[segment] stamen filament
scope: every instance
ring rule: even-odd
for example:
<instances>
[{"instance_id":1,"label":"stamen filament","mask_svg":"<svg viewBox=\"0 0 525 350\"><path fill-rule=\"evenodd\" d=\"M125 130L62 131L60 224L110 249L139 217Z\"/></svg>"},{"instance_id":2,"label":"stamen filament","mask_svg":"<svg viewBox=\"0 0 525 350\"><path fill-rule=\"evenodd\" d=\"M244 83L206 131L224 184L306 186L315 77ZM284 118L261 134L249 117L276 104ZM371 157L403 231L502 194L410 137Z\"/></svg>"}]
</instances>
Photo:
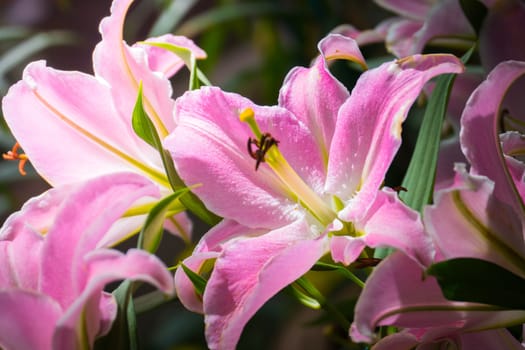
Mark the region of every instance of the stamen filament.
<instances>
[{"instance_id":1,"label":"stamen filament","mask_svg":"<svg viewBox=\"0 0 525 350\"><path fill-rule=\"evenodd\" d=\"M25 170L24 169L25 164L27 163L28 159L27 155L23 153L19 154L17 150L21 147L20 146L18 142L16 142L12 149L6 153L2 154L3 159L8 160L17 160L19 161L18 168L19 171L22 176L24 176L27 174Z\"/></svg>"},{"instance_id":2,"label":"stamen filament","mask_svg":"<svg viewBox=\"0 0 525 350\"><path fill-rule=\"evenodd\" d=\"M301 205L306 209L324 225L326 226L333 222L337 215L304 181L293 169L279 150L275 143L267 151L265 155L265 161L279 178L291 191L298 199ZM239 118L242 122L246 122L250 127L259 141L263 135L255 119L253 109L247 108L240 113Z\"/></svg>"}]
</instances>

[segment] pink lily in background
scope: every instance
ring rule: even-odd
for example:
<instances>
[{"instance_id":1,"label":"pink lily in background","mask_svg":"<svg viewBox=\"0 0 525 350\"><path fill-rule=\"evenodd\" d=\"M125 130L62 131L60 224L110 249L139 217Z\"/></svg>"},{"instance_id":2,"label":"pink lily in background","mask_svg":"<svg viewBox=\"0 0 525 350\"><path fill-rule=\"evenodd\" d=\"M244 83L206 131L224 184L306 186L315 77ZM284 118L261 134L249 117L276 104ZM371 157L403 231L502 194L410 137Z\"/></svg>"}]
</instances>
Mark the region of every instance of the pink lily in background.
<instances>
[{"instance_id":1,"label":"pink lily in background","mask_svg":"<svg viewBox=\"0 0 525 350\"><path fill-rule=\"evenodd\" d=\"M133 0L114 0L110 16L103 19L100 26L102 40L95 49L93 57L95 76L75 71L62 71L47 67L44 61L31 62L24 71L22 80L11 87L2 104L4 115L9 128L24 150L26 158L30 160L39 174L53 186L58 186L116 172L132 171L156 182L164 193L169 193L170 189L158 152L136 135L131 126L132 111L138 94L139 81L143 84L145 108L152 117L159 133L163 137L174 128L172 90L168 78L184 65L183 61L175 55L164 50L144 44L136 44L130 47L123 40L122 35L125 15ZM205 58L205 53L187 38L169 35L148 40L171 43L191 49L198 58ZM191 224L184 213L176 217L181 237L189 239Z\"/></svg>"},{"instance_id":2,"label":"pink lily in background","mask_svg":"<svg viewBox=\"0 0 525 350\"><path fill-rule=\"evenodd\" d=\"M335 261L350 264L359 256L364 247L392 246L404 251L421 264L431 261L433 252L417 214L401 203L392 189L381 189L384 176L401 142L401 127L410 107L427 81L438 74L463 71L459 59L449 55L414 56L385 64L362 75L352 94L328 72L327 61L338 58L350 59L366 66L354 40L334 33L318 43L321 54L310 68L296 67L288 74L280 92L279 106L261 107L241 96L210 87L186 93L176 101L176 129L165 140L164 146L172 153L179 174L188 185L203 184L194 191L211 210L226 219L202 238L191 257L183 263L198 273L207 259L217 259L201 300L195 293L192 284L180 268L175 275L178 295L183 304L191 310L205 313L207 342L210 348L231 349L235 347L245 324L267 300L308 271L320 257L330 252Z\"/></svg>"},{"instance_id":3,"label":"pink lily in background","mask_svg":"<svg viewBox=\"0 0 525 350\"><path fill-rule=\"evenodd\" d=\"M456 176L452 185L436 193L435 204L426 208L424 212L424 223L436 246L436 262L459 257L471 257L493 262L525 278L525 251L524 232L525 214L523 202L524 194L523 177L525 166L517 157L523 148L523 136L515 131L499 134L506 93L525 73L525 62L510 61L499 64L471 96L461 118L461 143L464 154L471 164L470 175L463 165L456 165ZM373 342L375 328L381 325L393 325L408 328L403 333L383 339L378 343L377 349L411 349L417 344L451 342L464 349L491 349L494 344L505 344L505 348L524 349L522 345L502 327L525 323L525 312L521 310L502 311L489 305L453 302L444 299L434 277L421 278L424 270L399 253L380 264L371 275L356 307L355 319L351 334L354 341Z\"/></svg>"},{"instance_id":4,"label":"pink lily in background","mask_svg":"<svg viewBox=\"0 0 525 350\"><path fill-rule=\"evenodd\" d=\"M504 327L514 324L519 324L525 321L525 311L503 311L489 305L472 303L454 302L445 299L435 279L431 277L424 278L424 269L401 252L395 252L379 264L370 275L357 303L354 313L354 320L349 334L354 342L374 343L373 350L402 350L450 347L468 350L521 349L525 348ZM406 328L395 334L389 335L379 340L375 333L376 327L390 325Z\"/></svg>"},{"instance_id":5,"label":"pink lily in background","mask_svg":"<svg viewBox=\"0 0 525 350\"><path fill-rule=\"evenodd\" d=\"M106 284L124 279L138 280L148 282L166 294L174 294L173 279L163 263L153 255L133 248L125 253L103 247L104 237L115 222L134 202L143 197L159 197L158 187L137 174L129 173L119 173L89 180L81 184L70 184L51 189L43 194L28 201L20 210L9 217L0 230L0 325L0 347L7 349L91 349L95 339L107 333L116 315L117 307L113 296L103 290Z\"/></svg>"},{"instance_id":6,"label":"pink lily in background","mask_svg":"<svg viewBox=\"0 0 525 350\"><path fill-rule=\"evenodd\" d=\"M434 277L423 277L425 270L401 253L395 253L376 268L368 279L356 306L354 322L350 334L355 342L376 342L374 331L378 326L392 325L407 328L400 333L380 340L373 349L415 349L433 344L452 344L458 348L475 350L499 348L494 344L505 344L505 349L523 349L523 347L504 327L525 322L525 311L519 310L501 311L501 308L476 303L454 302L445 299ZM517 215L513 208L502 202L496 196L494 182L486 177L468 174L463 166L458 165L454 184L448 188L437 192L434 205L427 207L424 213L424 223L436 246L436 262L458 257L473 257L491 261L525 278L525 245L523 239L523 216Z\"/></svg>"},{"instance_id":7,"label":"pink lily in background","mask_svg":"<svg viewBox=\"0 0 525 350\"><path fill-rule=\"evenodd\" d=\"M403 57L423 52L424 46L433 40L441 40L450 45L473 43L475 35L467 19L464 15L458 0L435 1L431 0L374 0L378 5L395 13L398 17L389 18L378 24L375 29L360 31L350 25L341 26L338 31L355 38L359 43L366 44L384 42L387 50L397 57Z\"/></svg>"},{"instance_id":8,"label":"pink lily in background","mask_svg":"<svg viewBox=\"0 0 525 350\"><path fill-rule=\"evenodd\" d=\"M475 88L498 63L508 60L518 60L525 61L525 42L522 38L521 29L525 19L525 5L520 0L484 0L480 2L487 8L487 14L482 23L478 34L479 60L483 69L477 72L470 72L457 77L451 94L450 105L447 112L448 120L453 128L451 137L443 141L441 149L436 178L437 189L444 188L452 183L454 178L453 167L454 162L464 162L465 159L460 150L458 121L465 106L466 98L473 92ZM353 37L361 44L384 42L388 51L398 57L424 52L425 46L435 43L447 47L453 47L463 40L468 46L472 46L476 38L461 8L459 0L434 1L430 0L376 0L377 4L399 15L385 20L374 29L361 31L349 25L339 26L335 31ZM516 104L505 107L511 110L511 115L519 115L525 108L521 97L525 84L525 80L521 85L513 87Z\"/></svg>"},{"instance_id":9,"label":"pink lily in background","mask_svg":"<svg viewBox=\"0 0 525 350\"><path fill-rule=\"evenodd\" d=\"M377 25L375 29L359 30L350 25L344 25L336 29L337 32L350 36L363 45L374 43L385 42L386 49L398 58L423 52L425 46L434 43L450 47L472 45L476 39L475 34L461 8L459 0L446 0L442 1L424 0L374 0L378 5L397 14L397 17L388 18ZM479 38L479 46L481 63L488 72L498 63L510 59L525 60L525 45L521 39L520 31L521 25L525 19L525 6L518 0L481 0L488 11L480 29Z\"/></svg>"},{"instance_id":10,"label":"pink lily in background","mask_svg":"<svg viewBox=\"0 0 525 350\"><path fill-rule=\"evenodd\" d=\"M525 165L517 158L521 153L523 142L523 134L516 130L512 130L514 126L519 125L519 118L525 110L522 95L514 94L517 86L521 88L525 74L525 62L509 61L501 63L495 67L484 82L478 87L469 100L463 114L461 121L461 144L463 152L470 163L474 173L487 176L495 182L495 194L498 199L512 207L522 216L525 207L523 203L525 194L523 175L525 171ZM501 130L502 126L511 130ZM512 121L518 119L518 124Z\"/></svg>"}]
</instances>

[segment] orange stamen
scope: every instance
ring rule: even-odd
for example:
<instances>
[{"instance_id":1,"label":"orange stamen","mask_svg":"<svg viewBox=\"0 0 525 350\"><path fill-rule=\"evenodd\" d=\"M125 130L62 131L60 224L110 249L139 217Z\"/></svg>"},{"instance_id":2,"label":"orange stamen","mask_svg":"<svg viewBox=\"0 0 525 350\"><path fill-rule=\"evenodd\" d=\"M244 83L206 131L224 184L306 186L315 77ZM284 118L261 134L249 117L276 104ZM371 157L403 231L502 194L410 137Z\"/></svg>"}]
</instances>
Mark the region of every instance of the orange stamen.
<instances>
[{"instance_id":1,"label":"orange stamen","mask_svg":"<svg viewBox=\"0 0 525 350\"><path fill-rule=\"evenodd\" d=\"M2 154L3 159L8 160L18 160L19 164L18 169L21 175L25 176L27 174L24 169L25 164L27 163L28 159L27 155L23 153L19 154L17 150L21 147L17 141L11 150L6 153Z\"/></svg>"}]
</instances>

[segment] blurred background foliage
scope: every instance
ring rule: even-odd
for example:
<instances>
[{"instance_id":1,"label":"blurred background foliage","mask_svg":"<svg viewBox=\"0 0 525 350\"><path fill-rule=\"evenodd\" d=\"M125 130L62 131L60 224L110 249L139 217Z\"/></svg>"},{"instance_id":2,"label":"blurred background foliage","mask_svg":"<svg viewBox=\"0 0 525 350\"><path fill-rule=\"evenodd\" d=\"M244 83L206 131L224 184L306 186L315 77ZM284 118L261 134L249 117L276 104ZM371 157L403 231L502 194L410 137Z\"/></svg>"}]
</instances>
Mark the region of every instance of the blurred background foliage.
<instances>
[{"instance_id":1,"label":"blurred background foliage","mask_svg":"<svg viewBox=\"0 0 525 350\"><path fill-rule=\"evenodd\" d=\"M276 105L279 89L288 71L296 65L307 66L317 54L317 42L331 30L341 24L350 23L361 29L371 28L389 14L370 1L354 0L273 0L259 1L221 0L136 0L127 18L124 37L128 43L169 32L190 37L208 53L208 59L198 64L213 84L226 90L241 93L261 105ZM92 73L91 51L99 40L98 25L101 19L109 13L111 0L1 0L0 5L0 95L5 95L9 86L20 79L25 65L32 60L45 59L51 67L64 70L76 70ZM324 323L320 313L307 310L284 291L267 304L248 325L242 336L239 349L337 349L352 348L346 343L347 333ZM205 349L202 316L189 313L175 300L140 316L139 327L142 349ZM49 186L28 166L28 176L20 177L15 162L1 161L0 166L0 216L3 222L9 213L18 209L26 199L45 190ZM356 294L352 287L344 287L336 274L325 273L319 287L328 293L347 297ZM333 71L350 89L360 73L344 63L333 66ZM15 142L2 119L0 131L0 148L2 153L8 151ZM187 85L187 72L174 78L174 98L183 93ZM369 46L363 49L366 58L387 55L383 46ZM339 307L350 315L352 311L351 298Z\"/></svg>"}]
</instances>

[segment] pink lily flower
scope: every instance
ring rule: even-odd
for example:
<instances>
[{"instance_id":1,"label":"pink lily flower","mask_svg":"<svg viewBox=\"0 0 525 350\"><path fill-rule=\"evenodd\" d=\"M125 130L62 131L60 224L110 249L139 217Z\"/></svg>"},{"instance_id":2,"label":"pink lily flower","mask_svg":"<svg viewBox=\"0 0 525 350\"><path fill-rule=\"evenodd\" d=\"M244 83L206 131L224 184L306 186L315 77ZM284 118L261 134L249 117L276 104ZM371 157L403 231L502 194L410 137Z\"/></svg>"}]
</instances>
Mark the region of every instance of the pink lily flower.
<instances>
[{"instance_id":1,"label":"pink lily flower","mask_svg":"<svg viewBox=\"0 0 525 350\"><path fill-rule=\"evenodd\" d=\"M22 80L12 86L3 100L2 107L7 124L28 158L41 176L53 186L76 182L102 175L125 171L136 172L156 182L165 194L169 192L169 185L158 153L136 135L131 126L132 111L138 94L139 81L143 84L145 108L152 117L160 135L164 137L174 128L172 90L168 79L185 64L175 55L164 50L144 44L127 45L122 38L125 15L133 0L114 0L111 9L111 15L103 19L100 25L102 40L95 49L93 57L95 76L75 71L62 71L47 67L44 61L30 63L24 71ZM150 41L171 43L191 49L198 58L205 58L205 53L187 38L170 35L148 39ZM188 238L191 226L189 221L184 214L176 216L182 228L180 235Z\"/></svg>"},{"instance_id":2,"label":"pink lily flower","mask_svg":"<svg viewBox=\"0 0 525 350\"><path fill-rule=\"evenodd\" d=\"M453 47L462 41L473 43L476 38L462 10L458 0L435 1L429 0L375 0L379 5L395 13L400 16L386 19L371 30L360 31L348 25L338 27L337 31L355 38L358 42L363 44L385 42L386 49L398 57L404 57L411 54L422 53L426 45L436 43ZM485 73L473 73L461 75L456 79L450 99L450 107L447 112L449 122L454 126L459 118L466 102L463 96L469 96L475 88L498 63L508 60L518 60L525 61L525 42L521 37L520 29L525 19L525 5L520 0L482 0L488 11L478 33L479 55ZM437 189L444 188L452 183L454 178L453 163L466 161L460 151L458 128L454 130L454 135L442 143L436 179ZM525 83L513 88L520 101ZM454 106L460 106L459 113Z\"/></svg>"},{"instance_id":3,"label":"pink lily flower","mask_svg":"<svg viewBox=\"0 0 525 350\"><path fill-rule=\"evenodd\" d=\"M377 25L374 29L361 31L350 25L341 26L338 31L355 38L359 42L364 44L384 42L388 51L398 57L403 57L423 52L424 46L433 40L444 40L448 45L466 42L472 42L474 38L474 33L467 19L464 15L458 0L435 1L431 0L374 0L378 5L397 14L399 16L386 19Z\"/></svg>"},{"instance_id":4,"label":"pink lily flower","mask_svg":"<svg viewBox=\"0 0 525 350\"><path fill-rule=\"evenodd\" d=\"M446 345L451 348L459 348L467 350L488 350L502 347L506 349L521 349L525 348L503 327L513 324L519 324L525 320L525 311L500 311L488 305L472 303L454 302L445 299L435 279L430 277L423 278L424 269L401 252L396 252L380 263L369 277L356 306L353 323L350 332L351 339L355 342L375 343L372 349L377 350L389 349L398 350L440 348ZM406 328L400 332L378 340L374 332L377 326L393 325Z\"/></svg>"},{"instance_id":5,"label":"pink lily flower","mask_svg":"<svg viewBox=\"0 0 525 350\"><path fill-rule=\"evenodd\" d=\"M176 101L177 128L165 140L165 147L172 153L178 172L187 184L203 184L194 191L210 209L226 219L202 238L191 257L184 261L185 266L199 272L207 259L217 258L202 299L196 295L190 281L180 269L176 272L176 282L179 299L191 310L205 313L207 342L210 348L234 348L246 323L263 304L280 290L307 272L320 257L330 251L335 261L349 264L357 258L364 247L393 246L406 252L421 263L431 261L432 251L417 214L402 204L393 190L381 188L384 176L400 144L401 125L410 107L426 82L438 74L463 71L458 59L449 55L415 56L385 64L362 75L351 95L328 71L327 61L337 58L348 58L365 65L355 41L344 36L331 34L319 43L320 55L310 68L296 67L288 74L280 92L279 106L261 107L241 96L210 87L187 93Z\"/></svg>"},{"instance_id":6,"label":"pink lily flower","mask_svg":"<svg viewBox=\"0 0 525 350\"><path fill-rule=\"evenodd\" d=\"M167 294L174 294L173 278L162 262L154 256L140 250L132 249L124 253L100 245L109 229L129 206L144 196L156 197L160 194L156 186L139 175L131 173L120 173L96 178L81 184L70 184L52 189L28 201L20 211L11 215L0 230L0 325L0 347L7 349L61 349L92 348L95 339L108 332L116 315L116 304L112 295L103 291L107 283L124 279L141 280L149 283Z\"/></svg>"},{"instance_id":7,"label":"pink lily flower","mask_svg":"<svg viewBox=\"0 0 525 350\"><path fill-rule=\"evenodd\" d=\"M456 176L452 185L436 193L435 204L426 208L424 212L424 223L436 246L436 261L462 257L477 258L493 262L525 278L525 257L523 195L523 176L525 165L513 156L515 152L523 147L523 136L515 132L498 135L501 115L500 110L504 107L505 95L513 83L525 74L525 62L510 61L499 64L473 93L468 102L461 119L461 141L463 152L471 164L471 174L467 173L462 165L456 165ZM370 342L374 340L373 330L379 325L394 325L408 328L402 335L384 338L377 344L378 349L389 346L393 349L403 349L407 347L393 347L397 341L418 344L452 341L462 348L471 349L490 349L491 344L506 344L504 348L523 349L522 345L502 327L525 322L525 312L518 310L501 311L488 305L452 302L444 299L434 278L421 279L424 270L402 255L386 259L371 275L356 307L356 315L351 334L355 341Z\"/></svg>"}]
</instances>

